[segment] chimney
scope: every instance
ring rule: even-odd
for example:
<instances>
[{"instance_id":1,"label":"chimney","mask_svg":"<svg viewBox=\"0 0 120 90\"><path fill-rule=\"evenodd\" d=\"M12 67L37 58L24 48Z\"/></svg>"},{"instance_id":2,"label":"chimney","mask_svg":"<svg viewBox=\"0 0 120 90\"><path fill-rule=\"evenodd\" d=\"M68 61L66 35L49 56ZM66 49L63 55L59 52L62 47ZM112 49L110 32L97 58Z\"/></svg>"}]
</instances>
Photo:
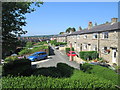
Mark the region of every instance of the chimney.
<instances>
[{"instance_id":1,"label":"chimney","mask_svg":"<svg viewBox=\"0 0 120 90\"><path fill-rule=\"evenodd\" d=\"M97 23L95 23L95 26L97 26Z\"/></svg>"},{"instance_id":2,"label":"chimney","mask_svg":"<svg viewBox=\"0 0 120 90\"><path fill-rule=\"evenodd\" d=\"M79 31L81 31L82 30L81 25L78 30Z\"/></svg>"},{"instance_id":3,"label":"chimney","mask_svg":"<svg viewBox=\"0 0 120 90\"><path fill-rule=\"evenodd\" d=\"M118 18L111 18L111 24L113 24L117 22L118 22Z\"/></svg>"},{"instance_id":4,"label":"chimney","mask_svg":"<svg viewBox=\"0 0 120 90\"><path fill-rule=\"evenodd\" d=\"M88 25L88 29L91 29L93 26L92 22L89 22Z\"/></svg>"}]
</instances>

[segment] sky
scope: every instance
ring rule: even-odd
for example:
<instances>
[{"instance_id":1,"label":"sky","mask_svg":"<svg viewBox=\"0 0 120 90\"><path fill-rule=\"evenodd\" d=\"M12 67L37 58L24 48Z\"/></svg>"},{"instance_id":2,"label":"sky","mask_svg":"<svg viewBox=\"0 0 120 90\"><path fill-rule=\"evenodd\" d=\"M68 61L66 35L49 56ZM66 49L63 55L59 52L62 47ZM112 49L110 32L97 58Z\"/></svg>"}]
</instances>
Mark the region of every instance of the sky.
<instances>
[{"instance_id":1,"label":"sky","mask_svg":"<svg viewBox=\"0 0 120 90\"><path fill-rule=\"evenodd\" d=\"M84 30L85 27L86 29L88 25L89 24L87 23L91 21L93 24L97 23L98 25L106 22L106 21L110 22L111 20L111 18L118 17L118 2L44 2L44 4L39 7L35 7L36 9L36 11L29 14L26 14L26 20L27 24L23 29L28 31L28 33L22 36L26 36L43 35L48 35L59 34L61 32L65 32L67 28L72 27L74 27L77 31L80 25ZM32 7L34 7L33 5Z\"/></svg>"}]
</instances>

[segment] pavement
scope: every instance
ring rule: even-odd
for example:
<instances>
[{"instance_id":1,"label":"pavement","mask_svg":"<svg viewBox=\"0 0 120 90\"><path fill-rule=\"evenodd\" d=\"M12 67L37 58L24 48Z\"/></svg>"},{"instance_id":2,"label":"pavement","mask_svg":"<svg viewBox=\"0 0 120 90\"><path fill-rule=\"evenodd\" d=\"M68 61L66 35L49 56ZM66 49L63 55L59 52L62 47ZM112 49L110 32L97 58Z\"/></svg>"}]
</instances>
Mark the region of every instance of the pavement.
<instances>
[{"instance_id":1,"label":"pavement","mask_svg":"<svg viewBox=\"0 0 120 90\"><path fill-rule=\"evenodd\" d=\"M41 61L33 62L32 63L32 67L35 68L49 67L56 67L57 65L57 63L65 63L72 67L77 68L75 69L80 69L80 65L74 61L69 61L69 56L68 58L64 51L60 51L56 49L53 47L51 47L50 51L51 55L47 57L49 58Z\"/></svg>"}]
</instances>

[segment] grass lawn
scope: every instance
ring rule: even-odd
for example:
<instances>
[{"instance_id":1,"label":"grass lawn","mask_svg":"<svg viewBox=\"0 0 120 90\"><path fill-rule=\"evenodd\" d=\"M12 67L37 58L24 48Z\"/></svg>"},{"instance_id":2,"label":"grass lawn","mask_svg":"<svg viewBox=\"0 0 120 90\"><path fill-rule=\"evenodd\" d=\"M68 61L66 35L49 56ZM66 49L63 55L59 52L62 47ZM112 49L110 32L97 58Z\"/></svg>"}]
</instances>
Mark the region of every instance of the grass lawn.
<instances>
[{"instance_id":1,"label":"grass lawn","mask_svg":"<svg viewBox=\"0 0 120 90\"><path fill-rule=\"evenodd\" d=\"M2 65L0 65L0 77L2 74Z\"/></svg>"}]
</instances>

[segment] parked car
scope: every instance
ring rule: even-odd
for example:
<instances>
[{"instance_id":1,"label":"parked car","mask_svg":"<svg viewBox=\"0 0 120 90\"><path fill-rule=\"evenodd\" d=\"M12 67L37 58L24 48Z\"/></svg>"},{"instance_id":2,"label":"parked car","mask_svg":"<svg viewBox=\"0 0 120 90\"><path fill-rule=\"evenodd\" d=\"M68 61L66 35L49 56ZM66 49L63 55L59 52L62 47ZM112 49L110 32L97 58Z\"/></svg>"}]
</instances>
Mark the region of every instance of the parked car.
<instances>
[{"instance_id":1,"label":"parked car","mask_svg":"<svg viewBox=\"0 0 120 90\"><path fill-rule=\"evenodd\" d=\"M76 51L69 51L67 54L67 56L76 56L78 55L74 52Z\"/></svg>"},{"instance_id":2,"label":"parked car","mask_svg":"<svg viewBox=\"0 0 120 90\"><path fill-rule=\"evenodd\" d=\"M13 53L15 54L11 54L11 56L17 56L17 54Z\"/></svg>"},{"instance_id":3,"label":"parked car","mask_svg":"<svg viewBox=\"0 0 120 90\"><path fill-rule=\"evenodd\" d=\"M64 47L66 45L60 45L60 47Z\"/></svg>"},{"instance_id":4,"label":"parked car","mask_svg":"<svg viewBox=\"0 0 120 90\"><path fill-rule=\"evenodd\" d=\"M34 61L41 60L47 58L48 54L47 56L46 52L42 52L44 51L40 52L36 52L33 54L29 56L28 57L29 60Z\"/></svg>"}]
</instances>

